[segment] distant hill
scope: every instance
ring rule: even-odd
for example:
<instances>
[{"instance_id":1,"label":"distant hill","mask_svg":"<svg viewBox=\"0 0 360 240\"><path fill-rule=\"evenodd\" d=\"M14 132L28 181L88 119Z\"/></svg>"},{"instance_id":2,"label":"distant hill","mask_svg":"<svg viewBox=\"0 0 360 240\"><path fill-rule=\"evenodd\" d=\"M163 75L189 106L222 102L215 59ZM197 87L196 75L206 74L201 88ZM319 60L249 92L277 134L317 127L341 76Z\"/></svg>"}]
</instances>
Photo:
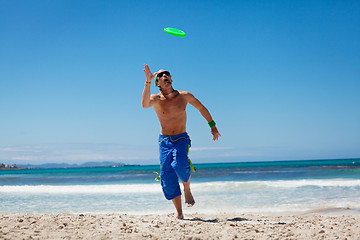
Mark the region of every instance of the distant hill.
<instances>
[{"instance_id":1,"label":"distant hill","mask_svg":"<svg viewBox=\"0 0 360 240\"><path fill-rule=\"evenodd\" d=\"M118 166L125 166L126 164L119 162L113 162L105 161L103 162L88 162L80 164L76 164L60 163L47 163L38 165L28 164L19 164L18 167L27 168L66 168L85 167L99 167Z\"/></svg>"}]
</instances>

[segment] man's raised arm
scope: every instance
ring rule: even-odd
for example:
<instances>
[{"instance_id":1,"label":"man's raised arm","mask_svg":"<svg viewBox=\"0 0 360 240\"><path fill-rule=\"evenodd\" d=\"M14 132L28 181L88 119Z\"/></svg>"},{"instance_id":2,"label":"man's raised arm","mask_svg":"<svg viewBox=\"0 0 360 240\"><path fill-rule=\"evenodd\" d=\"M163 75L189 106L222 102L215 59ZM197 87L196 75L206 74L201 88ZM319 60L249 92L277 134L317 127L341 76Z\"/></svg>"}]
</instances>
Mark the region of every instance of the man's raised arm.
<instances>
[{"instance_id":1,"label":"man's raised arm","mask_svg":"<svg viewBox=\"0 0 360 240\"><path fill-rule=\"evenodd\" d=\"M145 74L146 78L146 80L144 88L142 95L142 107L145 108L149 108L152 106L153 102L151 98L151 91L150 93L151 83L152 81L156 75L156 73L151 73L149 66L146 64L144 64L144 68L146 68L143 70Z\"/></svg>"}]
</instances>

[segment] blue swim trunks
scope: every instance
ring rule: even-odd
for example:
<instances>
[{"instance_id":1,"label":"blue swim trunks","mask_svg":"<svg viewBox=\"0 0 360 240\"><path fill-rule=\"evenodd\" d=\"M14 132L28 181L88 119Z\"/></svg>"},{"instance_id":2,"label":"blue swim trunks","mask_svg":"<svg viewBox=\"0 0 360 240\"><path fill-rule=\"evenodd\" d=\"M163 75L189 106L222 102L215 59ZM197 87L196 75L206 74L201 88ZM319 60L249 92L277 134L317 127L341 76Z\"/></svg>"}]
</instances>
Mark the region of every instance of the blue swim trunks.
<instances>
[{"instance_id":1,"label":"blue swim trunks","mask_svg":"<svg viewBox=\"0 0 360 240\"><path fill-rule=\"evenodd\" d=\"M159 144L160 160L161 170L160 174L161 178L161 185L166 199L171 200L181 195L181 192L178 178L185 182L189 180L191 172L190 164L188 158L189 149L191 145L191 140L186 132L178 135L159 135Z\"/></svg>"}]
</instances>

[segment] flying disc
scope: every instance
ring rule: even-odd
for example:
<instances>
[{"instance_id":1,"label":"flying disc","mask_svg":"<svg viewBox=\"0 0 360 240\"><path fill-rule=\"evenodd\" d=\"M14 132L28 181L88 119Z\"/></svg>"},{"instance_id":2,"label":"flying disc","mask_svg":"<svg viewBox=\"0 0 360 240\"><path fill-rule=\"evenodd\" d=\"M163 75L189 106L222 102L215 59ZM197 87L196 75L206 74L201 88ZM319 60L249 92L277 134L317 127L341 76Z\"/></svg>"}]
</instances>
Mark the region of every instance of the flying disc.
<instances>
[{"instance_id":1,"label":"flying disc","mask_svg":"<svg viewBox=\"0 0 360 240\"><path fill-rule=\"evenodd\" d=\"M184 37L186 36L186 33L183 31L178 29L167 27L168 28L164 28L164 31L167 33L175 36Z\"/></svg>"}]
</instances>

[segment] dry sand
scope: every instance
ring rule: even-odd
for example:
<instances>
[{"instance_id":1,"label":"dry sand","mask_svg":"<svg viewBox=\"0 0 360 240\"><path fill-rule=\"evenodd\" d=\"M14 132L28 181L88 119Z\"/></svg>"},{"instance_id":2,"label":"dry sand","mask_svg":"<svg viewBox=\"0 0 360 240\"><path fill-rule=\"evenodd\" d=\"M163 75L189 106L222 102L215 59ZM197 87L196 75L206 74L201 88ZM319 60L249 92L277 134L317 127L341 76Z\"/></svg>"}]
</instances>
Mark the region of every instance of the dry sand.
<instances>
[{"instance_id":1,"label":"dry sand","mask_svg":"<svg viewBox=\"0 0 360 240\"><path fill-rule=\"evenodd\" d=\"M267 216L246 214L242 215L214 215L194 214L185 216L186 220L176 220L173 215L146 215L142 216L119 214L52 214L0 213L0 239L88 239L92 240L103 239L282 239L349 239L360 240L360 216L337 216L319 215L297 216Z\"/></svg>"}]
</instances>

